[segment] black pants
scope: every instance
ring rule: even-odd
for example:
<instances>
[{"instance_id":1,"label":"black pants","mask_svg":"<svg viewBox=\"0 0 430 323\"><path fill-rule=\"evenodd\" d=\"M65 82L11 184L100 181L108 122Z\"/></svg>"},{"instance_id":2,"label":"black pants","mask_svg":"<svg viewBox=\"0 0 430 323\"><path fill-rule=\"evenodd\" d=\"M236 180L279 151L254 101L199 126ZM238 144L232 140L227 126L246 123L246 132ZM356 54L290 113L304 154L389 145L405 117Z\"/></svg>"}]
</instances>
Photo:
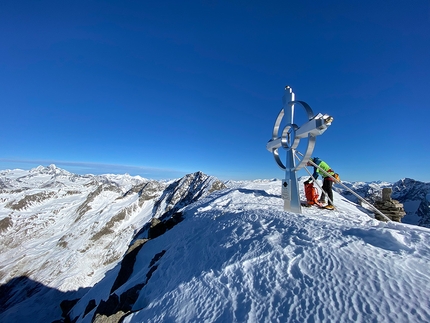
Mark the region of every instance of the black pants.
<instances>
[{"instance_id":1,"label":"black pants","mask_svg":"<svg viewBox=\"0 0 430 323\"><path fill-rule=\"evenodd\" d=\"M333 181L329 178L331 177L326 177L323 179L323 183L322 188L323 192L321 194L321 200L325 200L325 191L327 194L329 199L328 204L332 204L333 203L329 200L333 201L333 193L332 189Z\"/></svg>"}]
</instances>

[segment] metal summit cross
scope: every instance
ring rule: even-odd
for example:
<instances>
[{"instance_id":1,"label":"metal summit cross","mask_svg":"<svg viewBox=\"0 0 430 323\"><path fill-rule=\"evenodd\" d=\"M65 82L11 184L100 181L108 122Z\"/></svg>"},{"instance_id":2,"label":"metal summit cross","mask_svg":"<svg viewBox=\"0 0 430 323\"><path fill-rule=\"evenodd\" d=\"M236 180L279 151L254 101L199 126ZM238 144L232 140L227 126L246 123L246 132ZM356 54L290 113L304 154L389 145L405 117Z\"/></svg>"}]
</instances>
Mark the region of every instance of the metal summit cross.
<instances>
[{"instance_id":1,"label":"metal summit cross","mask_svg":"<svg viewBox=\"0 0 430 323\"><path fill-rule=\"evenodd\" d=\"M305 166L311 156L315 146L316 136L320 135L325 132L333 120L331 116L319 113L315 116L310 106L306 102L300 101L296 101L294 93L291 87L286 86L283 98L283 107L276 119L272 134L272 139L266 144L266 149L273 154L276 162L281 169L285 171L285 178L282 182L282 188L281 195L284 201L284 210L297 213L301 213L301 207L299 191L296 172ZM308 121L304 123L301 127L297 126L294 122L295 105L300 105L306 112ZM300 153L297 149L301 139L307 139L307 145L305 153ZM286 151L286 165L282 162L278 151L282 146ZM280 133L281 123L285 117L286 124Z\"/></svg>"}]
</instances>

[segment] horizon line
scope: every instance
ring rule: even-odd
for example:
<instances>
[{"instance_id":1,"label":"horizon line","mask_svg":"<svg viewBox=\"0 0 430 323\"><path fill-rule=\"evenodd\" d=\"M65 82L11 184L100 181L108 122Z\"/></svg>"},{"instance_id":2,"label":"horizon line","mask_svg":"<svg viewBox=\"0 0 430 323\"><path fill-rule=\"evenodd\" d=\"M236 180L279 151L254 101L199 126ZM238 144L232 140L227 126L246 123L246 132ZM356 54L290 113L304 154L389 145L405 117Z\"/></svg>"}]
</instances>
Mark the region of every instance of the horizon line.
<instances>
[{"instance_id":1,"label":"horizon line","mask_svg":"<svg viewBox=\"0 0 430 323\"><path fill-rule=\"evenodd\" d=\"M0 164L7 164L12 165L7 168L10 169L20 169L19 164L30 165L31 168L42 166L46 167L53 164L54 165L77 174L85 175L86 174L93 174L97 175L106 174L127 174L135 176L150 177L161 179L168 179L182 177L187 173L186 171L164 168L118 164L114 164L94 162L65 161L48 159L24 159L0 158ZM24 170L30 168L25 166Z\"/></svg>"}]
</instances>

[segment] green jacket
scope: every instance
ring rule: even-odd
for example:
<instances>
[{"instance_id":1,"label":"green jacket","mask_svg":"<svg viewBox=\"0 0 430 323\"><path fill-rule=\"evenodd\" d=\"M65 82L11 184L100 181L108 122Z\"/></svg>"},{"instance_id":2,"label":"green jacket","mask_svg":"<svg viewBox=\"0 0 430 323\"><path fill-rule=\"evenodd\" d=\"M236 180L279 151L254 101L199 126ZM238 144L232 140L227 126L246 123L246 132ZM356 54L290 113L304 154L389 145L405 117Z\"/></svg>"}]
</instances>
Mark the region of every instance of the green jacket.
<instances>
[{"instance_id":1,"label":"green jacket","mask_svg":"<svg viewBox=\"0 0 430 323\"><path fill-rule=\"evenodd\" d=\"M329 177L327 178L332 179L325 173L326 172L331 175L333 176L335 173L330 167L329 165L317 157L316 157L312 159L314 163L320 167L315 167L314 165L314 172L312 176L315 179L317 179L320 174L323 178ZM326 171L324 172L322 170Z\"/></svg>"}]
</instances>

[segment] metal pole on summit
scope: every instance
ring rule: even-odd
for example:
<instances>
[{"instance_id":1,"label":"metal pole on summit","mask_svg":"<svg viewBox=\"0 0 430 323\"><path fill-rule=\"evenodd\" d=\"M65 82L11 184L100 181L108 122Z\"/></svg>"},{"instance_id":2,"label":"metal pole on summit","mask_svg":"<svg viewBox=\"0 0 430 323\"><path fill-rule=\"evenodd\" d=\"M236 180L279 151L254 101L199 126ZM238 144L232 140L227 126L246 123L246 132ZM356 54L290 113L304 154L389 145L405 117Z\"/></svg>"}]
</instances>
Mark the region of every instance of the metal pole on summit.
<instances>
[{"instance_id":1,"label":"metal pole on summit","mask_svg":"<svg viewBox=\"0 0 430 323\"><path fill-rule=\"evenodd\" d=\"M292 170L296 167L295 166L294 149L288 149L286 153L286 163L285 178L282 184L282 197L284 200L284 210L288 210L297 213L301 213L301 205L296 172ZM294 110L295 104L293 103L295 100L295 95L291 87L287 86L285 88L283 99L283 107L284 111L289 111L286 120L287 124L294 125ZM293 143L293 133L287 130L286 137L286 143L291 147Z\"/></svg>"},{"instance_id":2,"label":"metal pole on summit","mask_svg":"<svg viewBox=\"0 0 430 323\"><path fill-rule=\"evenodd\" d=\"M296 172L305 166L312 154L315 144L316 137L324 132L330 126L333 119L330 115L318 113L316 116L309 105L303 101L296 101L294 92L290 86L286 86L283 98L283 107L279 113L272 132L272 137L266 145L266 149L273 154L276 162L281 169L285 171L285 177L282 182L281 195L284 201L284 210L297 213L301 213L301 207L299 191ZM303 107L309 120L300 127L294 123L295 104ZM301 154L302 158L296 165L295 157L297 148L301 139L307 139L307 146L305 154ZM282 146L286 151L286 161L285 166L282 162L278 151ZM286 124L280 133L280 127L285 114Z\"/></svg>"}]
</instances>

